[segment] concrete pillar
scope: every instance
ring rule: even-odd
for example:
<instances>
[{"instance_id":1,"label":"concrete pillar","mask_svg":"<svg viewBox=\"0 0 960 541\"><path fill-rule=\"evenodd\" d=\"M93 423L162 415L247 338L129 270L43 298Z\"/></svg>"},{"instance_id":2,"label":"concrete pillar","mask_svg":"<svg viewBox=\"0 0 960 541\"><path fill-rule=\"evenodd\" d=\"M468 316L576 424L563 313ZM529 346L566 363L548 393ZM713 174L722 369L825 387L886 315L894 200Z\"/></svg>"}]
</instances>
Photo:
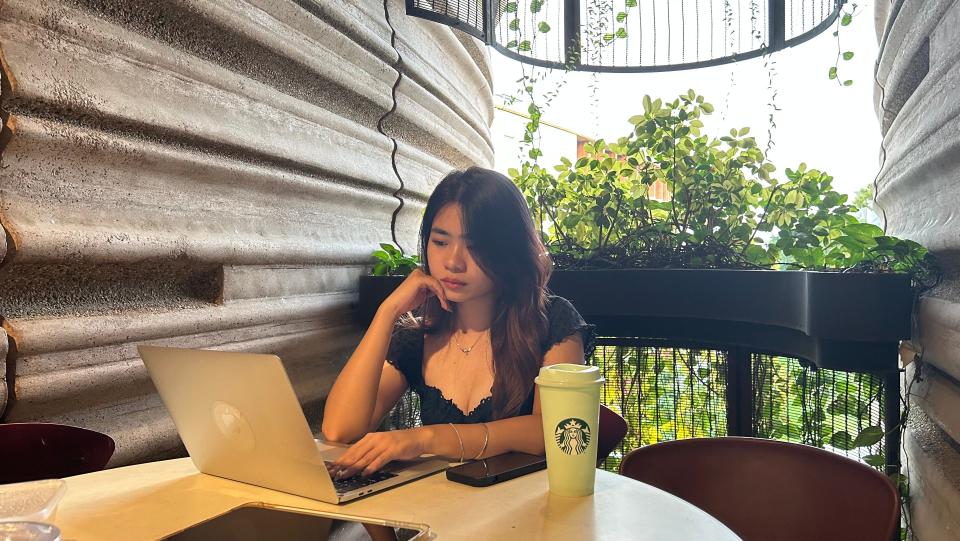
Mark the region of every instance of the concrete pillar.
<instances>
[{"instance_id":1,"label":"concrete pillar","mask_svg":"<svg viewBox=\"0 0 960 541\"><path fill-rule=\"evenodd\" d=\"M401 176L407 203L398 220L398 238L409 249L414 247L419 216L433 185L451 168L493 164L488 127L492 117L492 92L486 52L479 43L444 26L405 17L403 1L185 0L9 0L0 4L0 53L3 61L2 112L7 129L0 141L0 220L12 240L0 272L0 317L17 346L8 383L15 391L3 414L3 422L41 420L74 424L106 432L119 442L113 466L181 454L183 449L134 349L142 343L279 353L313 426L317 426L320 404L359 335L351 311L359 275L367 272L370 251L391 237L390 224ZM398 50L404 74L394 94Z\"/></svg>"},{"instance_id":2,"label":"concrete pillar","mask_svg":"<svg viewBox=\"0 0 960 541\"><path fill-rule=\"evenodd\" d=\"M913 528L917 538L927 541L960 539L960 349L960 171L960 31L960 3L952 0L885 0L877 4L881 49L877 67L877 111L884 132L883 147L884 161L879 180L878 198L889 219L889 234L918 241L932 250L944 267L944 282L922 300L919 309L919 324L913 340L922 346L921 380L914 382L915 366L910 366L905 379L912 412L904 438L903 461L911 482Z\"/></svg>"}]
</instances>

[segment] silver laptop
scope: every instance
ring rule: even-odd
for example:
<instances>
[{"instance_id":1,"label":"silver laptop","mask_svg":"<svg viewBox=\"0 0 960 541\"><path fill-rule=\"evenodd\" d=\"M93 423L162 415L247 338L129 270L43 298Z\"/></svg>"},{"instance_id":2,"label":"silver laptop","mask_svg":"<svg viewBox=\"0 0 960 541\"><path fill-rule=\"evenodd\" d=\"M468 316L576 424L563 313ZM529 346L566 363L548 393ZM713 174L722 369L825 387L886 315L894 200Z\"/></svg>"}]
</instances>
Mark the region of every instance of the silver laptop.
<instances>
[{"instance_id":1,"label":"silver laptop","mask_svg":"<svg viewBox=\"0 0 960 541\"><path fill-rule=\"evenodd\" d=\"M314 439L280 360L276 355L140 346L138 351L196 467L204 473L331 503L342 503L446 469L449 461L436 457L392 463L372 476L332 480L324 463L337 459L347 446L328 444Z\"/></svg>"}]
</instances>

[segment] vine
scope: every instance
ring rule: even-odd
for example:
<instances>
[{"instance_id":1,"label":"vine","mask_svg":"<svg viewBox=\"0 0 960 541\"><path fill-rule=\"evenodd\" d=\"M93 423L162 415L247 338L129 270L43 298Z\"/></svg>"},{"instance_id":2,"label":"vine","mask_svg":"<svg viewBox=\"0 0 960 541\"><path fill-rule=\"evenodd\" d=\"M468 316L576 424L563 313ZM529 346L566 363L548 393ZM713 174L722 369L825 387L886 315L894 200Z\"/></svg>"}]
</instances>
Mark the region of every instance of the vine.
<instances>
[{"instance_id":1,"label":"vine","mask_svg":"<svg viewBox=\"0 0 960 541\"><path fill-rule=\"evenodd\" d=\"M774 80L776 75L776 61L772 58L772 53L769 49L769 44L763 41L763 35L758 24L759 16L759 7L756 0L751 0L750 7L751 35L764 51L763 57L763 67L767 75L767 89L769 93L769 98L766 105L768 109L767 143L764 150L765 155L769 155L772 149L775 145L773 135L776 128L775 113L780 110L776 103L777 91Z\"/></svg>"},{"instance_id":2,"label":"vine","mask_svg":"<svg viewBox=\"0 0 960 541\"><path fill-rule=\"evenodd\" d=\"M861 11L856 3L844 4L841 9L841 13L837 20L837 25L832 34L836 40L837 53L835 58L834 65L829 68L827 77L831 80L836 80L839 86L852 86L854 82L852 79L842 79L840 76L840 69L841 63L851 60L854 56L854 51L842 51L840 32L840 28L848 26L852 23L855 17L859 15Z\"/></svg>"},{"instance_id":3,"label":"vine","mask_svg":"<svg viewBox=\"0 0 960 541\"><path fill-rule=\"evenodd\" d=\"M725 46L732 50L736 46L735 35L733 27L733 8L730 0L724 0L724 18L723 22L726 36ZM726 121L732 92L736 85L735 74L735 63L730 66L729 79L726 95L724 99L724 107L721 117Z\"/></svg>"}]
</instances>

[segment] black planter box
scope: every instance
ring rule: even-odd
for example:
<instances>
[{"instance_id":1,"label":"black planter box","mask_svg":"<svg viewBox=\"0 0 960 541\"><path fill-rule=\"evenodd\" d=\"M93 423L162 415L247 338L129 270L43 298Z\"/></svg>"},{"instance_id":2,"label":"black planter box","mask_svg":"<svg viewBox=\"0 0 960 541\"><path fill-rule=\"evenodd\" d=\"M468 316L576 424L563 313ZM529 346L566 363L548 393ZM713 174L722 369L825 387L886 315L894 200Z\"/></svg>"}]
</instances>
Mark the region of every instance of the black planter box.
<instances>
[{"instance_id":1,"label":"black planter box","mask_svg":"<svg viewBox=\"0 0 960 541\"><path fill-rule=\"evenodd\" d=\"M792 271L665 269L555 271L549 285L554 293L570 300L587 321L597 325L600 336L664 340L664 344L723 349L740 348L750 351L800 358L823 368L860 372L887 372L896 370L899 340L909 338L913 293L907 275ZM379 305L404 278L364 276L360 278L358 316L362 324L368 324Z\"/></svg>"}]
</instances>

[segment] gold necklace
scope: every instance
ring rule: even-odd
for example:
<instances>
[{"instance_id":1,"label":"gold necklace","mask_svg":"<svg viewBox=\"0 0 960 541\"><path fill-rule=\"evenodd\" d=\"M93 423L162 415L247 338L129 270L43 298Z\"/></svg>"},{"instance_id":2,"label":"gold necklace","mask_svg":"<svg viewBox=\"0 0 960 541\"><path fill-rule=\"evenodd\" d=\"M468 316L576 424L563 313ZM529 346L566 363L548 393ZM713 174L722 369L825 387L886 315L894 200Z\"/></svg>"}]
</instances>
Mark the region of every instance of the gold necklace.
<instances>
[{"instance_id":1,"label":"gold necklace","mask_svg":"<svg viewBox=\"0 0 960 541\"><path fill-rule=\"evenodd\" d=\"M472 345L468 346L464 346L458 341L456 336L458 332L455 332L453 336L454 342L456 346L463 354L468 355L470 354L472 350L476 347L479 342L486 333L486 330L479 334L477 338Z\"/></svg>"}]
</instances>

